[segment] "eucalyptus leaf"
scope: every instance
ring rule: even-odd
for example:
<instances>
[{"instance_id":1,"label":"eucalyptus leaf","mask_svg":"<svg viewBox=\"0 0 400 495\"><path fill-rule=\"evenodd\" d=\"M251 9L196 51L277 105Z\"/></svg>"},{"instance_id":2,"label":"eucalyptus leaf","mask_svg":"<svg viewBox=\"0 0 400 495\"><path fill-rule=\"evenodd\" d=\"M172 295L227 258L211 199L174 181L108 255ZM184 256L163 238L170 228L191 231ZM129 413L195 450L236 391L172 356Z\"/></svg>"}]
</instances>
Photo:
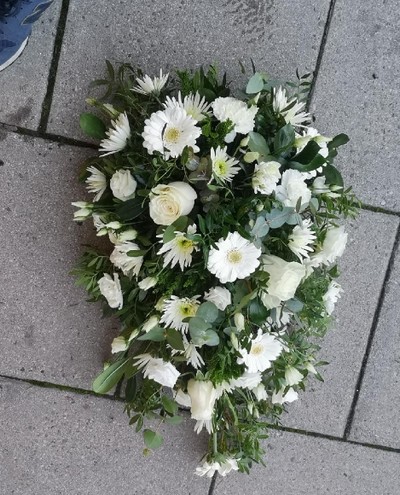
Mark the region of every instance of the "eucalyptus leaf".
<instances>
[{"instance_id":1,"label":"eucalyptus leaf","mask_svg":"<svg viewBox=\"0 0 400 495\"><path fill-rule=\"evenodd\" d=\"M215 304L211 302L207 301L207 302L202 303L199 307L196 313L196 317L202 318L203 320L207 322L212 323L216 321L219 315L219 311Z\"/></svg>"},{"instance_id":2,"label":"eucalyptus leaf","mask_svg":"<svg viewBox=\"0 0 400 495\"><path fill-rule=\"evenodd\" d=\"M183 421L183 417L178 415L177 415L170 417L166 417L165 420L166 423L174 425L178 425L182 423Z\"/></svg>"},{"instance_id":3,"label":"eucalyptus leaf","mask_svg":"<svg viewBox=\"0 0 400 495\"><path fill-rule=\"evenodd\" d=\"M300 300L296 298L293 298L287 301L286 301L285 305L288 309L294 313L298 313L299 312L303 309L304 305Z\"/></svg>"},{"instance_id":4,"label":"eucalyptus leaf","mask_svg":"<svg viewBox=\"0 0 400 495\"><path fill-rule=\"evenodd\" d=\"M291 124L287 124L279 130L276 135L274 141L274 150L275 154L282 152L293 146L295 139L295 134L293 126Z\"/></svg>"},{"instance_id":5,"label":"eucalyptus leaf","mask_svg":"<svg viewBox=\"0 0 400 495\"><path fill-rule=\"evenodd\" d=\"M263 216L259 216L256 221L253 228L252 227L251 233L254 237L261 238L265 237L268 233L270 229L270 227Z\"/></svg>"},{"instance_id":6,"label":"eucalyptus leaf","mask_svg":"<svg viewBox=\"0 0 400 495\"><path fill-rule=\"evenodd\" d=\"M176 402L171 398L166 395L163 395L161 399L162 404L166 412L167 412L174 416L178 411L178 406Z\"/></svg>"},{"instance_id":7,"label":"eucalyptus leaf","mask_svg":"<svg viewBox=\"0 0 400 495\"><path fill-rule=\"evenodd\" d=\"M264 80L261 74L257 72L249 79L249 80L246 87L246 93L249 94L254 94L260 92L264 87Z\"/></svg>"},{"instance_id":8,"label":"eucalyptus leaf","mask_svg":"<svg viewBox=\"0 0 400 495\"><path fill-rule=\"evenodd\" d=\"M268 145L265 138L260 134L253 131L249 133L249 140L248 145L249 149L253 152L259 153L262 157L269 156L270 152Z\"/></svg>"}]
</instances>

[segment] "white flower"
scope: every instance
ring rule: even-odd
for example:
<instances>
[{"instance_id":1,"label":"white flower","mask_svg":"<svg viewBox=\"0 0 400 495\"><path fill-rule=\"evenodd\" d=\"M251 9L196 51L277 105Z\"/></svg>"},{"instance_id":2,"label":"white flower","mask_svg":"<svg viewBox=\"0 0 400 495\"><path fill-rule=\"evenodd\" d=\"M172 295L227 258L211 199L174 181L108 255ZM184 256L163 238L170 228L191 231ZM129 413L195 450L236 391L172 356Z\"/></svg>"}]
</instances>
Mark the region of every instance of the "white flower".
<instances>
[{"instance_id":1,"label":"white flower","mask_svg":"<svg viewBox=\"0 0 400 495\"><path fill-rule=\"evenodd\" d=\"M333 186L335 185L329 186L331 185L326 184L326 178L323 176L319 176L321 177L316 177L314 181L313 180L312 189L313 193L316 195L324 194L332 198L336 198L341 196L340 195L337 191L341 191L343 188L340 186Z\"/></svg>"},{"instance_id":2,"label":"white flower","mask_svg":"<svg viewBox=\"0 0 400 495\"><path fill-rule=\"evenodd\" d=\"M71 203L71 205L79 208L79 210L75 211L74 214L74 221L81 222L85 220L92 215L92 205L89 203L81 201L77 202L75 202Z\"/></svg>"},{"instance_id":3,"label":"white flower","mask_svg":"<svg viewBox=\"0 0 400 495\"><path fill-rule=\"evenodd\" d=\"M181 390L183 389L178 389L175 394L174 397L175 401L180 405L183 407L190 408L191 406L191 401L190 396L186 393Z\"/></svg>"},{"instance_id":4,"label":"white flower","mask_svg":"<svg viewBox=\"0 0 400 495\"><path fill-rule=\"evenodd\" d=\"M261 262L258 259L262 251L249 241L244 238L237 232L227 234L226 240L221 238L216 244L217 248L211 247L208 260L207 269L219 279L223 283L235 281L237 279L243 279L255 271Z\"/></svg>"},{"instance_id":5,"label":"white flower","mask_svg":"<svg viewBox=\"0 0 400 495\"><path fill-rule=\"evenodd\" d=\"M279 391L275 391L272 396L272 403L275 404L280 404L289 403L293 402L298 399L298 393L291 388L285 393L284 394L285 388L286 387L282 387Z\"/></svg>"},{"instance_id":6,"label":"white flower","mask_svg":"<svg viewBox=\"0 0 400 495\"><path fill-rule=\"evenodd\" d=\"M118 353L124 351L128 348L128 344L123 336L119 336L119 337L114 338L111 344L111 351L113 354Z\"/></svg>"},{"instance_id":7,"label":"white flower","mask_svg":"<svg viewBox=\"0 0 400 495\"><path fill-rule=\"evenodd\" d=\"M187 391L191 400L191 418L201 421L208 421L212 419L216 397L216 390L211 381L205 381L190 379L187 385Z\"/></svg>"},{"instance_id":8,"label":"white flower","mask_svg":"<svg viewBox=\"0 0 400 495\"><path fill-rule=\"evenodd\" d=\"M199 476L206 476L211 479L217 470L219 474L224 477L233 470L236 471L239 469L236 459L232 458L226 458L223 463L216 462L210 463L204 462L202 466L197 466L195 473Z\"/></svg>"},{"instance_id":9,"label":"white flower","mask_svg":"<svg viewBox=\"0 0 400 495\"><path fill-rule=\"evenodd\" d=\"M240 171L240 167L235 166L239 161L229 156L226 152L227 148L226 147L222 148L218 146L215 151L212 147L210 151L210 155L212 166L212 170L214 177L218 179L222 182L231 182L234 176Z\"/></svg>"},{"instance_id":10,"label":"white flower","mask_svg":"<svg viewBox=\"0 0 400 495\"><path fill-rule=\"evenodd\" d=\"M138 84L132 88L132 91L145 95L153 93L153 94L158 95L167 82L169 75L168 73L163 76L162 71L160 68L160 76L152 79L147 75L142 78L135 78Z\"/></svg>"},{"instance_id":11,"label":"white flower","mask_svg":"<svg viewBox=\"0 0 400 495\"><path fill-rule=\"evenodd\" d=\"M142 290L146 291L153 287L157 284L158 280L156 277L146 277L145 279L141 280L138 284L139 288Z\"/></svg>"},{"instance_id":12,"label":"white flower","mask_svg":"<svg viewBox=\"0 0 400 495\"><path fill-rule=\"evenodd\" d=\"M237 359L238 364L244 364L246 367L248 372L251 373L262 372L271 367L271 363L279 356L282 351L282 346L278 340L277 341L273 335L267 333L263 334L261 329L259 329L257 337L251 341L251 347L249 353L245 348L239 351L242 357Z\"/></svg>"},{"instance_id":13,"label":"white flower","mask_svg":"<svg viewBox=\"0 0 400 495\"><path fill-rule=\"evenodd\" d=\"M205 300L213 303L219 310L224 311L231 303L231 294L229 290L224 287L218 286L212 288L203 295Z\"/></svg>"},{"instance_id":14,"label":"white flower","mask_svg":"<svg viewBox=\"0 0 400 495\"><path fill-rule=\"evenodd\" d=\"M151 190L150 197L150 203L149 207L150 211L150 216L155 223L159 225L170 225L181 216L188 215L193 208L197 194L193 188L187 183L178 181L167 184L159 184Z\"/></svg>"},{"instance_id":15,"label":"white flower","mask_svg":"<svg viewBox=\"0 0 400 495\"><path fill-rule=\"evenodd\" d=\"M145 354L138 355L134 358L137 362L134 364L140 369L144 369L143 377L151 379L164 386L173 388L180 374L180 372L169 362L167 362L160 358L155 358L147 353Z\"/></svg>"},{"instance_id":16,"label":"white flower","mask_svg":"<svg viewBox=\"0 0 400 495\"><path fill-rule=\"evenodd\" d=\"M229 385L232 389L235 388L244 388L252 390L258 386L262 381L262 377L260 372L251 372L245 371L243 375L235 379L230 379Z\"/></svg>"},{"instance_id":17,"label":"white flower","mask_svg":"<svg viewBox=\"0 0 400 495\"><path fill-rule=\"evenodd\" d=\"M114 232L109 232L109 238L110 242L116 245L129 241L136 239L138 232L134 229L128 229L118 233ZM108 227L112 224L105 224L104 227Z\"/></svg>"},{"instance_id":18,"label":"white flower","mask_svg":"<svg viewBox=\"0 0 400 495\"><path fill-rule=\"evenodd\" d=\"M225 138L225 142L229 143L233 141L237 133L242 134L247 134L253 130L255 122L253 121L258 110L257 106L248 107L246 102L230 97L219 97L211 104L214 115L220 122L224 122L230 120L234 126L233 131L228 134Z\"/></svg>"},{"instance_id":19,"label":"white flower","mask_svg":"<svg viewBox=\"0 0 400 495\"><path fill-rule=\"evenodd\" d=\"M112 278L109 274L105 274L98 282L99 288L102 295L106 298L108 303L111 308L115 308L120 309L123 307L123 297L120 283L118 274L114 273Z\"/></svg>"},{"instance_id":20,"label":"white flower","mask_svg":"<svg viewBox=\"0 0 400 495\"><path fill-rule=\"evenodd\" d=\"M305 109L305 102L298 102L295 97L289 101L287 97L286 90L281 87L278 88L274 88L273 107L274 112L280 114L284 118L285 122L290 124L294 126L304 127L306 126L302 125L305 121L309 121L309 114L301 110Z\"/></svg>"},{"instance_id":21,"label":"white flower","mask_svg":"<svg viewBox=\"0 0 400 495\"><path fill-rule=\"evenodd\" d=\"M143 146L148 150L149 155L157 151L163 154L167 161L170 157L175 158L180 156L186 146L191 147L195 153L200 150L196 145L196 140L201 134L201 129L196 126L197 121L187 114L185 110L179 107L170 107L162 111L158 111L152 114L149 119L145 119L145 126L142 135L144 139Z\"/></svg>"},{"instance_id":22,"label":"white flower","mask_svg":"<svg viewBox=\"0 0 400 495\"><path fill-rule=\"evenodd\" d=\"M85 181L87 185L88 192L93 193L97 193L93 199L94 203L99 200L106 189L107 185L107 181L105 175L94 166L91 166L86 169L90 172L90 174Z\"/></svg>"},{"instance_id":23,"label":"white flower","mask_svg":"<svg viewBox=\"0 0 400 495\"><path fill-rule=\"evenodd\" d=\"M124 275L131 276L133 275L138 276L142 265L144 257L142 256L130 256L126 253L133 251L140 250L139 246L135 243L131 242L124 242L116 245L110 257L110 261L118 268L121 269Z\"/></svg>"},{"instance_id":24,"label":"white flower","mask_svg":"<svg viewBox=\"0 0 400 495\"><path fill-rule=\"evenodd\" d=\"M324 302L327 315L331 315L334 310L335 305L337 301L341 296L340 294L344 291L343 290L340 285L336 282L335 281L331 281L331 282L326 293L324 294L323 299Z\"/></svg>"},{"instance_id":25,"label":"white flower","mask_svg":"<svg viewBox=\"0 0 400 495\"><path fill-rule=\"evenodd\" d=\"M134 197L137 185L136 181L129 170L122 169L115 172L111 178L110 183L110 187L113 193L114 197L122 201L126 201Z\"/></svg>"},{"instance_id":26,"label":"white flower","mask_svg":"<svg viewBox=\"0 0 400 495\"><path fill-rule=\"evenodd\" d=\"M285 380L287 385L290 386L296 385L302 381L304 377L296 368L292 367L288 367L285 371Z\"/></svg>"},{"instance_id":27,"label":"white flower","mask_svg":"<svg viewBox=\"0 0 400 495\"><path fill-rule=\"evenodd\" d=\"M279 162L273 161L267 162L261 162L255 165L254 173L252 179L252 185L255 194L260 193L266 195L272 194L275 190L278 182L281 177L281 174L279 170L281 165Z\"/></svg>"},{"instance_id":28,"label":"white flower","mask_svg":"<svg viewBox=\"0 0 400 495\"><path fill-rule=\"evenodd\" d=\"M106 152L99 156L106 156L120 151L124 149L126 145L128 140L131 136L131 132L128 118L126 112L119 114L117 119L111 122L114 128L110 128L105 134L109 137L101 141L99 151Z\"/></svg>"},{"instance_id":29,"label":"white flower","mask_svg":"<svg viewBox=\"0 0 400 495\"><path fill-rule=\"evenodd\" d=\"M296 225L289 237L288 247L301 261L305 258L309 258L309 252L313 252L313 247L310 246L315 242L316 238L314 231L310 229L311 223L311 219L307 219L303 221L302 226Z\"/></svg>"},{"instance_id":30,"label":"white flower","mask_svg":"<svg viewBox=\"0 0 400 495\"><path fill-rule=\"evenodd\" d=\"M322 249L311 256L311 262L312 266L318 266L322 264L328 266L333 263L334 263L337 258L342 256L344 252L346 246L348 234L344 231L344 227L343 226L339 227L333 227L328 229L326 235L325 239L322 246Z\"/></svg>"},{"instance_id":31,"label":"white flower","mask_svg":"<svg viewBox=\"0 0 400 495\"><path fill-rule=\"evenodd\" d=\"M296 133L295 145L297 149L297 153L300 153L304 148L310 141L315 141L321 148L318 153L325 158L329 155L329 150L326 144L333 139L320 135L316 128L308 127L304 130L302 135Z\"/></svg>"},{"instance_id":32,"label":"white flower","mask_svg":"<svg viewBox=\"0 0 400 495\"><path fill-rule=\"evenodd\" d=\"M181 91L178 94L178 101L176 98L167 96L166 98L166 102L163 104L164 108L174 108L179 107L185 110L187 114L195 120L199 122L203 120L206 116L210 114L209 110L210 106L207 102L203 96L202 98L198 92L194 93L196 94L191 93L183 98L183 102L182 100Z\"/></svg>"},{"instance_id":33,"label":"white flower","mask_svg":"<svg viewBox=\"0 0 400 495\"><path fill-rule=\"evenodd\" d=\"M178 262L183 272L184 268L190 266L192 262L192 255L193 251L198 251L197 242L187 238L185 233L177 231L175 233L175 238L164 244L162 248L158 251L157 255L165 254L163 266L164 268L170 264L172 269ZM196 225L188 226L187 233L193 235L196 231Z\"/></svg>"},{"instance_id":34,"label":"white flower","mask_svg":"<svg viewBox=\"0 0 400 495\"><path fill-rule=\"evenodd\" d=\"M179 298L176 296L172 295L168 300L164 301L161 320L160 318L160 323L164 323L167 327L171 327L177 330L181 330L185 333L190 325L182 320L196 315L200 302L196 299L200 296L196 296L192 298L184 297L186 298Z\"/></svg>"},{"instance_id":35,"label":"white flower","mask_svg":"<svg viewBox=\"0 0 400 495\"><path fill-rule=\"evenodd\" d=\"M301 206L307 206L311 198L311 192L308 188L303 176L298 170L289 169L283 173L281 183L276 189L276 198L286 206L296 207L299 199L301 198Z\"/></svg>"},{"instance_id":36,"label":"white flower","mask_svg":"<svg viewBox=\"0 0 400 495\"><path fill-rule=\"evenodd\" d=\"M193 343L189 343L186 337L187 336L183 336L183 340L184 348L185 348L184 355L187 361L187 363L193 366L193 368L198 369L202 367L205 363L202 357L198 351L197 351L196 347Z\"/></svg>"},{"instance_id":37,"label":"white flower","mask_svg":"<svg viewBox=\"0 0 400 495\"><path fill-rule=\"evenodd\" d=\"M232 379L230 382L224 381L219 383L215 386L216 390L216 398L219 399L225 392L228 393L232 392L233 390L236 386L233 382Z\"/></svg>"},{"instance_id":38,"label":"white flower","mask_svg":"<svg viewBox=\"0 0 400 495\"><path fill-rule=\"evenodd\" d=\"M153 315L143 323L142 330L146 333L147 333L156 326L157 326L160 319L158 316L154 315Z\"/></svg>"},{"instance_id":39,"label":"white flower","mask_svg":"<svg viewBox=\"0 0 400 495\"><path fill-rule=\"evenodd\" d=\"M268 397L268 395L264 385L260 383L257 387L253 388L251 391L255 396L258 401L266 400Z\"/></svg>"},{"instance_id":40,"label":"white flower","mask_svg":"<svg viewBox=\"0 0 400 495\"><path fill-rule=\"evenodd\" d=\"M241 331L245 329L245 319L242 313L235 313L234 316L234 320L235 326L238 331Z\"/></svg>"}]
</instances>

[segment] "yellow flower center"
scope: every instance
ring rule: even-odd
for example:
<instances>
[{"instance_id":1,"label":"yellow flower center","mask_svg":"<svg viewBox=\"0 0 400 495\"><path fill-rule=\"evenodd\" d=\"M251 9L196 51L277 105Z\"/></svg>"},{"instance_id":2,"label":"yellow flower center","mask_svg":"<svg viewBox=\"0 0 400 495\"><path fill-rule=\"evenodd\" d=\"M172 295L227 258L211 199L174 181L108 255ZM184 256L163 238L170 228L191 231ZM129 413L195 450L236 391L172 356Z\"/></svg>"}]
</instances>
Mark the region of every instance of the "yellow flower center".
<instances>
[{"instance_id":1,"label":"yellow flower center","mask_svg":"<svg viewBox=\"0 0 400 495\"><path fill-rule=\"evenodd\" d=\"M171 127L167 128L164 134L164 138L167 142L176 144L180 138L181 132L178 128L174 127Z\"/></svg>"},{"instance_id":2,"label":"yellow flower center","mask_svg":"<svg viewBox=\"0 0 400 495\"><path fill-rule=\"evenodd\" d=\"M241 262L242 260L242 254L239 250L233 249L228 252L227 258L230 263L237 264Z\"/></svg>"},{"instance_id":3,"label":"yellow flower center","mask_svg":"<svg viewBox=\"0 0 400 495\"><path fill-rule=\"evenodd\" d=\"M190 240L184 237L178 239L178 245L180 249L184 250L188 250L192 248L194 243Z\"/></svg>"},{"instance_id":4,"label":"yellow flower center","mask_svg":"<svg viewBox=\"0 0 400 495\"><path fill-rule=\"evenodd\" d=\"M252 346L250 353L253 355L258 356L262 354L264 349L262 344L256 344Z\"/></svg>"},{"instance_id":5,"label":"yellow flower center","mask_svg":"<svg viewBox=\"0 0 400 495\"><path fill-rule=\"evenodd\" d=\"M214 170L217 175L221 175L222 176L226 174L227 170L227 162L221 159L214 161Z\"/></svg>"},{"instance_id":6,"label":"yellow flower center","mask_svg":"<svg viewBox=\"0 0 400 495\"><path fill-rule=\"evenodd\" d=\"M184 303L179 307L180 311L182 318L182 319L195 316L195 315L197 311L197 305L190 303Z\"/></svg>"}]
</instances>

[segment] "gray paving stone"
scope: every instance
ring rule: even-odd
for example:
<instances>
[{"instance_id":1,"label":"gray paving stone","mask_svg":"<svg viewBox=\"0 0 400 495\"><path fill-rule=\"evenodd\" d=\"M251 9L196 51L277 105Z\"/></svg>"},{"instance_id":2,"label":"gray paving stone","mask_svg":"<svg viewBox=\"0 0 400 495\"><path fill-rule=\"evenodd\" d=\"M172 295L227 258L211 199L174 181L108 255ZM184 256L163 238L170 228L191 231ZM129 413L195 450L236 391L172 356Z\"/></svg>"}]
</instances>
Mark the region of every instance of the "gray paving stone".
<instances>
[{"instance_id":1,"label":"gray paving stone","mask_svg":"<svg viewBox=\"0 0 400 495\"><path fill-rule=\"evenodd\" d=\"M123 411L123 404L112 400L35 387L9 380L0 380L0 413L2 419L0 429L0 492L5 495L103 495L109 493L117 493L121 495L185 494L190 495L207 495L209 481L195 476L194 471L206 448L206 436L197 436L193 430L193 424L189 419L181 425L160 430L164 435L164 446L148 457L144 457L142 435L135 433Z\"/></svg>"},{"instance_id":2,"label":"gray paving stone","mask_svg":"<svg viewBox=\"0 0 400 495\"><path fill-rule=\"evenodd\" d=\"M32 34L26 47L20 58L5 70L0 73L0 122L29 128L36 129L40 120L42 104L45 97L57 25L62 1L55 1L52 5L33 26Z\"/></svg>"},{"instance_id":3,"label":"gray paving stone","mask_svg":"<svg viewBox=\"0 0 400 495\"><path fill-rule=\"evenodd\" d=\"M118 62L128 61L141 65L145 70L158 73L160 67L166 68L193 67L218 61L232 79L240 73L239 60L243 61L251 73L250 57L254 59L256 66L264 69L276 77L294 78L295 68L305 72L314 69L329 4L329 0L303 0L295 2L288 0L224 0L220 3L209 0L190 1L180 0L144 2L138 0L95 3L90 0L71 0L70 8L55 89L55 96L51 112L49 130L59 134L82 138L78 125L78 116L84 109L84 101L89 94L88 83L104 74L105 58Z\"/></svg>"},{"instance_id":4,"label":"gray paving stone","mask_svg":"<svg viewBox=\"0 0 400 495\"><path fill-rule=\"evenodd\" d=\"M69 203L84 198L84 188L76 181L81 160L89 154L90 150L70 147L9 133L1 133L0 138L0 158L4 164L0 169L0 230L2 234L1 257L2 262L0 290L0 374L47 381L78 387L90 388L92 380L102 368L103 362L110 354L110 343L118 331L116 322L109 319L102 320L100 306L86 303L87 293L74 285L74 278L68 274L85 248L80 245L96 239L93 229L89 224L82 226L73 223L72 218L74 209Z\"/></svg>"},{"instance_id":5,"label":"gray paving stone","mask_svg":"<svg viewBox=\"0 0 400 495\"><path fill-rule=\"evenodd\" d=\"M336 322L320 344L322 348L319 354L320 358L329 362L328 366L321 368L325 383L310 379L307 391L299 396L299 400L288 407L289 414L282 416L283 423L287 426L339 436L343 435L357 380L384 277L394 241L398 221L396 217L364 211L357 220L348 224L349 238L347 249L340 264L342 274L340 279L344 292L335 309ZM375 368L371 368L371 372L375 372Z\"/></svg>"},{"instance_id":6,"label":"gray paving stone","mask_svg":"<svg viewBox=\"0 0 400 495\"><path fill-rule=\"evenodd\" d=\"M364 202L396 210L400 210L400 176L398 172L398 158L400 153L399 124L400 101L398 97L398 83L400 76L400 53L398 49L400 38L400 11L397 0L337 0L312 107L316 109L317 125L320 130L330 134L341 131L350 134L351 142L342 150L340 163L345 176L354 184L355 190Z\"/></svg>"},{"instance_id":7,"label":"gray paving stone","mask_svg":"<svg viewBox=\"0 0 400 495\"><path fill-rule=\"evenodd\" d=\"M242 493L256 495L274 494L291 495L398 495L400 480L399 462L400 458L398 453L387 452L352 444L288 433L273 435L270 441L266 459L267 467L255 466L249 477L236 473L217 479L215 495L229 495Z\"/></svg>"},{"instance_id":8,"label":"gray paving stone","mask_svg":"<svg viewBox=\"0 0 400 495\"><path fill-rule=\"evenodd\" d=\"M363 382L350 437L353 439L376 444L385 445L400 449L400 419L398 406L400 402L400 339L399 326L400 272L400 253L397 253L394 268L389 282L378 325L369 358Z\"/></svg>"}]
</instances>

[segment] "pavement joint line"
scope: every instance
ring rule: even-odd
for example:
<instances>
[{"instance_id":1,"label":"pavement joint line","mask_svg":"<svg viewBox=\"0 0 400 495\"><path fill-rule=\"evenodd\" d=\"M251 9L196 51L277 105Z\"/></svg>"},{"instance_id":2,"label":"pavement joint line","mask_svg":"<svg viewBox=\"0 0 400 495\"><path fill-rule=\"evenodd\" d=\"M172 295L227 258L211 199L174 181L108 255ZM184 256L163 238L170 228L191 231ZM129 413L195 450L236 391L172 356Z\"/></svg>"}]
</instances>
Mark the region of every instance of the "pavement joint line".
<instances>
[{"instance_id":1,"label":"pavement joint line","mask_svg":"<svg viewBox=\"0 0 400 495\"><path fill-rule=\"evenodd\" d=\"M215 487L218 474L218 471L216 471L213 475L211 480L209 489L208 494L209 495L214 495Z\"/></svg>"},{"instance_id":2,"label":"pavement joint line","mask_svg":"<svg viewBox=\"0 0 400 495\"><path fill-rule=\"evenodd\" d=\"M358 377L352 402L346 424L343 437L344 440L348 440L350 434L361 389L369 357L379 321L386 293L389 280L390 280L394 265L395 257L399 247L400 241L400 224L397 229L396 235L391 254L386 271L373 319L364 355Z\"/></svg>"},{"instance_id":3,"label":"pavement joint line","mask_svg":"<svg viewBox=\"0 0 400 495\"><path fill-rule=\"evenodd\" d=\"M56 78L60 56L67 19L69 7L69 0L62 0L61 10L56 32L53 51L52 59L49 73L46 93L42 105L41 117L38 128L39 131L44 132L48 129L47 128L54 91Z\"/></svg>"}]
</instances>

